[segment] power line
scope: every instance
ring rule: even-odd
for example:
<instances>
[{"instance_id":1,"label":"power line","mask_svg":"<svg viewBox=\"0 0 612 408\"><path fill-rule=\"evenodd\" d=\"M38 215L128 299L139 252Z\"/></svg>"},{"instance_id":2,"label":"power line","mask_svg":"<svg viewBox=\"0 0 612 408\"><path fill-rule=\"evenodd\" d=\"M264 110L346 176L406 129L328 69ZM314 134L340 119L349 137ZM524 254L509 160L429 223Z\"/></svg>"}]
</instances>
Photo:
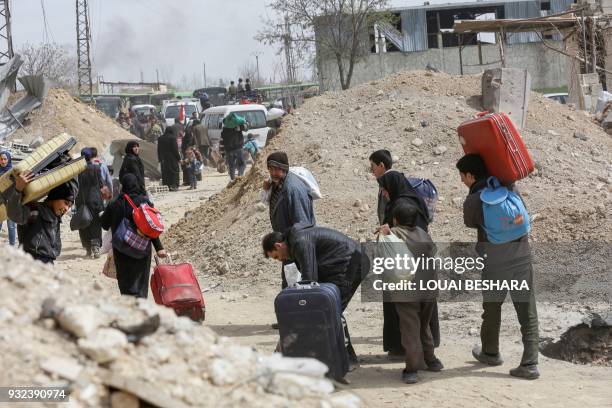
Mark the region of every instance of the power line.
<instances>
[{"instance_id":1,"label":"power line","mask_svg":"<svg viewBox=\"0 0 612 408\"><path fill-rule=\"evenodd\" d=\"M55 42L55 39L52 32L46 16L46 11L44 3L44 0L40 0L40 2L44 24L43 25L43 41L44 45L49 43L49 39L51 39L51 42Z\"/></svg>"}]
</instances>

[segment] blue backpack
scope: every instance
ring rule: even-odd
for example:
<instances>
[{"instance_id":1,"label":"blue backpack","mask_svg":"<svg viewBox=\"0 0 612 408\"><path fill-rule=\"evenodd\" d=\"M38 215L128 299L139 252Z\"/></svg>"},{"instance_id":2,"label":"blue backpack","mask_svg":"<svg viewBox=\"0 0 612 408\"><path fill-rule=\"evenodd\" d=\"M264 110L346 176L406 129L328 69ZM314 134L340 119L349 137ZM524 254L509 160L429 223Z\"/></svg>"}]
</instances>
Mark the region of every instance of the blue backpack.
<instances>
[{"instance_id":1,"label":"blue backpack","mask_svg":"<svg viewBox=\"0 0 612 408\"><path fill-rule=\"evenodd\" d=\"M422 199L425 203L428 211L427 218L430 224L433 220L434 216L438 199L438 194L437 190L435 186L431 180L422 178L406 177L408 182Z\"/></svg>"},{"instance_id":2,"label":"blue backpack","mask_svg":"<svg viewBox=\"0 0 612 408\"><path fill-rule=\"evenodd\" d=\"M515 193L502 186L497 178L490 176L487 180L487 187L480 192L484 217L484 229L487 235L488 240L492 243L499 244L510 242L516 240L529 233L530 229L530 222L528 213L521 198Z\"/></svg>"}]
</instances>

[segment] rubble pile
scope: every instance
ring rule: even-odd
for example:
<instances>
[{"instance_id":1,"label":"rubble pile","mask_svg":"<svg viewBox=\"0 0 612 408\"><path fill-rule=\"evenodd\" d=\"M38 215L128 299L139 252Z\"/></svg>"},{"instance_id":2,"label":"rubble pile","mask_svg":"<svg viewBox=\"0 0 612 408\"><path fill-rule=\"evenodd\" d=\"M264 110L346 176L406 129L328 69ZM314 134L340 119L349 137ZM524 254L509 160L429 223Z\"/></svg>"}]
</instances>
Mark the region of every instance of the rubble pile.
<instances>
[{"instance_id":1,"label":"rubble pile","mask_svg":"<svg viewBox=\"0 0 612 408\"><path fill-rule=\"evenodd\" d=\"M122 128L113 120L94 108L78 100L62 89L55 88L50 90L41 107L30 113L24 123L25 129L20 128L6 140L10 141L20 140L27 144L39 138L45 141L63 132L74 135L78 142L77 148L92 146L97 147L100 153L116 139L129 139L135 137Z\"/></svg>"},{"instance_id":2,"label":"rubble pile","mask_svg":"<svg viewBox=\"0 0 612 408\"><path fill-rule=\"evenodd\" d=\"M216 406L283 407L295 405L306 407L360 407L360 401L355 395L343 392L333 393L334 385L324 377L327 367L314 359L288 359L277 354L264 356L249 347L239 346L227 338L217 336L213 331L186 318L176 316L172 310L155 305L152 301L118 296L115 290L110 292L98 283L83 285L80 277L33 261L29 256L11 247L3 247L0 253L0 264L12 266L0 269L0 290L4 294L0 309L0 352L3 357L3 366L11 368L0 371L0 384L68 387L72 406L97 406L126 407L138 406L139 401L161 407Z\"/></svg>"},{"instance_id":3,"label":"rubble pile","mask_svg":"<svg viewBox=\"0 0 612 408\"><path fill-rule=\"evenodd\" d=\"M195 264L201 274L269 278L278 283L277 272L264 274L264 270L277 271L261 254L259 239L270 230L268 208L260 202L259 190L267 175L265 157L271 150L282 149L288 153L291 165L307 167L316 176L324 197L314 203L318 223L338 229L361 241L374 238L372 232L377 225L376 210L377 185L369 170L368 156L376 149L388 148L394 156L394 168L413 176L430 178L438 188L440 199L430 232L436 241L474 241L476 233L463 226L462 205L466 192L455 168L456 161L463 154L455 128L481 110L481 76L453 76L448 74L416 71L401 73L342 92L330 92L307 100L301 108L285 120L281 131L264 151L250 172L194 211L173 227L166 238L172 250ZM586 114L532 92L526 126L522 135L536 164L534 173L517 184L527 203L533 223L532 240L536 242L612 241L612 139Z\"/></svg>"}]
</instances>

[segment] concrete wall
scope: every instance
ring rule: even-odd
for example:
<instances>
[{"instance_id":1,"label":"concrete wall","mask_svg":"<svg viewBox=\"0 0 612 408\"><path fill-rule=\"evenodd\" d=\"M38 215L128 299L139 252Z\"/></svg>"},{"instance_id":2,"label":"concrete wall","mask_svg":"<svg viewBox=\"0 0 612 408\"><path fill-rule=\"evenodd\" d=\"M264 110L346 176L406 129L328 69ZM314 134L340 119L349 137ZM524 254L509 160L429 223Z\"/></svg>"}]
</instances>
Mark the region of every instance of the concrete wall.
<instances>
[{"instance_id":1,"label":"concrete wall","mask_svg":"<svg viewBox=\"0 0 612 408\"><path fill-rule=\"evenodd\" d=\"M411 70L423 70L429 64L442 71L451 74L460 74L459 48L453 48L430 49L426 51L405 53L396 52L379 54L369 54L364 61L359 62L355 67L351 86L371 81L397 72ZM532 89L553 88L567 85L566 56L546 48L540 43L511 44L504 48L507 67L524 68L530 72ZM478 46L467 46L463 48L462 54L464 70L464 74L475 74L482 73L485 69L501 67L498 45L482 45L482 60L484 65L479 65ZM335 90L340 89L337 65L331 60L327 59L319 62L319 80L323 90ZM557 48L562 48L562 42L550 42Z\"/></svg>"}]
</instances>

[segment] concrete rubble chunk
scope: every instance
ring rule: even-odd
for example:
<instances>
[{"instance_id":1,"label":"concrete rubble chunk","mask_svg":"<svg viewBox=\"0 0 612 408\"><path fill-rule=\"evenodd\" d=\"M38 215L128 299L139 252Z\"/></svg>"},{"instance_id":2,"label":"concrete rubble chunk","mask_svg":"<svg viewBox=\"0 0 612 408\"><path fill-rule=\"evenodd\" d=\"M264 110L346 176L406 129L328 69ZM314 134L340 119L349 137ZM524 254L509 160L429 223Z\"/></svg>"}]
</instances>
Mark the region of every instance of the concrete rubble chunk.
<instances>
[{"instance_id":1,"label":"concrete rubble chunk","mask_svg":"<svg viewBox=\"0 0 612 408\"><path fill-rule=\"evenodd\" d=\"M419 138L414 138L416 139L413 139L411 143L413 143L411 144L417 147L421 146L423 144L423 140Z\"/></svg>"},{"instance_id":2,"label":"concrete rubble chunk","mask_svg":"<svg viewBox=\"0 0 612 408\"><path fill-rule=\"evenodd\" d=\"M86 337L97 329L104 321L104 319L99 309L98 309L92 305L71 305L66 307L65 307L58 317L58 322L63 329L79 338Z\"/></svg>"},{"instance_id":3,"label":"concrete rubble chunk","mask_svg":"<svg viewBox=\"0 0 612 408\"><path fill-rule=\"evenodd\" d=\"M140 408L140 402L138 398L132 394L127 393L125 392L119 391L111 394L110 403L111 401L111 408Z\"/></svg>"},{"instance_id":4,"label":"concrete rubble chunk","mask_svg":"<svg viewBox=\"0 0 612 408\"><path fill-rule=\"evenodd\" d=\"M214 384L219 386L230 385L236 383L239 379L239 370L233 364L226 360L217 358L212 361L209 365L209 372L211 380Z\"/></svg>"},{"instance_id":5,"label":"concrete rubble chunk","mask_svg":"<svg viewBox=\"0 0 612 408\"><path fill-rule=\"evenodd\" d=\"M292 373L275 373L267 386L267 390L272 393L296 400L308 397L313 397L327 395L334 391L334 386L328 379L319 379Z\"/></svg>"},{"instance_id":6,"label":"concrete rubble chunk","mask_svg":"<svg viewBox=\"0 0 612 408\"><path fill-rule=\"evenodd\" d=\"M96 362L103 364L113 361L119 357L128 343L127 336L122 332L118 330L110 328L101 328L86 338L82 338L78 340L78 345L80 350Z\"/></svg>"},{"instance_id":7,"label":"concrete rubble chunk","mask_svg":"<svg viewBox=\"0 0 612 408\"><path fill-rule=\"evenodd\" d=\"M485 70L482 77L482 94L483 108L488 111L493 112L503 112L507 114L518 129L525 129L531 84L531 78L529 73L526 69L512 68L497 68L493 69Z\"/></svg>"},{"instance_id":8,"label":"concrete rubble chunk","mask_svg":"<svg viewBox=\"0 0 612 408\"><path fill-rule=\"evenodd\" d=\"M51 374L54 374L71 381L76 381L76 380L83 369L83 366L74 359L70 358L55 357L51 357L40 364L41 369Z\"/></svg>"},{"instance_id":9,"label":"concrete rubble chunk","mask_svg":"<svg viewBox=\"0 0 612 408\"><path fill-rule=\"evenodd\" d=\"M289 372L323 378L322 377L327 373L328 368L324 363L312 358L295 358L285 357L278 353L276 353L270 356L265 356L260 359L260 362L263 368L272 372L282 371L283 372Z\"/></svg>"},{"instance_id":10,"label":"concrete rubble chunk","mask_svg":"<svg viewBox=\"0 0 612 408\"><path fill-rule=\"evenodd\" d=\"M438 145L440 146L436 146L433 150L433 153L436 155L441 155L445 153L448 149L447 147L443 145Z\"/></svg>"},{"instance_id":11,"label":"concrete rubble chunk","mask_svg":"<svg viewBox=\"0 0 612 408\"><path fill-rule=\"evenodd\" d=\"M357 395L346 392L340 392L330 396L329 400L333 408L360 408L362 405L362 401Z\"/></svg>"}]
</instances>

